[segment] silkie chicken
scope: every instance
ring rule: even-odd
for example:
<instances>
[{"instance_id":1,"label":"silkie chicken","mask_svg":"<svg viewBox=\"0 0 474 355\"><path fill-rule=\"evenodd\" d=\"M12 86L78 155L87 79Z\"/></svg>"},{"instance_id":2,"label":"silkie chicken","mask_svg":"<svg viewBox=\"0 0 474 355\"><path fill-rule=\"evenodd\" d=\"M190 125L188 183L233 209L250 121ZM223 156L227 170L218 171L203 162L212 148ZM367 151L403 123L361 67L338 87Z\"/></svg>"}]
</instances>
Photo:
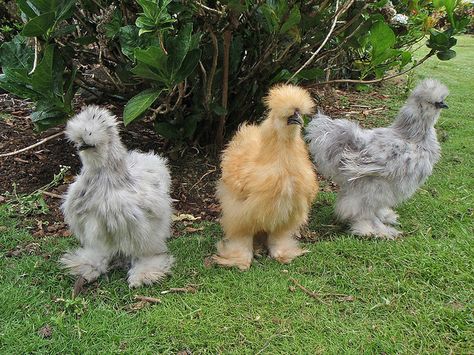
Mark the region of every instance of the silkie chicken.
<instances>
[{"instance_id":1,"label":"silkie chicken","mask_svg":"<svg viewBox=\"0 0 474 355\"><path fill-rule=\"evenodd\" d=\"M303 115L312 114L314 103L307 91L296 86L288 85L280 85L272 88L264 101L269 110L266 119L259 125L245 124L241 126L223 153L221 165L222 174L217 187L217 194L222 210L221 222L225 235L224 239L217 244L217 254L212 257L215 262L224 266L236 266L242 270L249 269L254 253L254 239L257 244L264 241L271 257L283 263L288 263L296 257L305 253L293 236L307 220L309 210L318 190L317 178L301 133L303 122Z\"/></svg>"},{"instance_id":2,"label":"silkie chicken","mask_svg":"<svg viewBox=\"0 0 474 355\"><path fill-rule=\"evenodd\" d=\"M95 106L89 106L69 121L66 130L67 137L76 145L83 165L81 172L67 191L62 208L66 222L82 246L65 254L60 261L71 274L83 277L88 281L92 281L108 271L109 263L114 256L126 257L132 264L128 274L128 282L130 287L152 284L170 273L174 259L168 252L166 241L169 236L172 210L169 193L170 183L170 174L166 164L166 159L151 153L146 154L135 151L128 152L120 139L116 119L109 111Z\"/></svg>"},{"instance_id":3,"label":"silkie chicken","mask_svg":"<svg viewBox=\"0 0 474 355\"><path fill-rule=\"evenodd\" d=\"M338 218L349 223L353 234L363 236L375 236L391 240L402 233L393 227L398 224L398 216L392 208L411 197L417 189L431 175L434 165L440 157L440 148L434 127L439 117L441 109L447 107L444 101L448 94L448 89L435 79L425 79L415 88L405 104L401 109L392 125L384 128L362 129L357 123L342 119L333 120L322 114L317 114L308 125L306 138L309 143L309 148L319 172L335 181L340 187L335 208L335 212Z\"/></svg>"}]
</instances>

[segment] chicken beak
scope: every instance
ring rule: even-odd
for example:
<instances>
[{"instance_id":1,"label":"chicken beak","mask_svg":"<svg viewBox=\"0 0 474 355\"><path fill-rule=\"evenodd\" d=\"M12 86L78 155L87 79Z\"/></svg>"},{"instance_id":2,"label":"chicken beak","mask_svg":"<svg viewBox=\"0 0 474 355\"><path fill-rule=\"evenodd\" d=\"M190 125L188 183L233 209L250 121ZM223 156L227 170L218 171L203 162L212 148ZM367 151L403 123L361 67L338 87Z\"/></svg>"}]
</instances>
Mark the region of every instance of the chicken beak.
<instances>
[{"instance_id":1,"label":"chicken beak","mask_svg":"<svg viewBox=\"0 0 474 355\"><path fill-rule=\"evenodd\" d=\"M304 124L303 119L299 111L295 111L294 115L290 116L287 121L288 126L289 125L293 124L297 124L301 126Z\"/></svg>"},{"instance_id":2,"label":"chicken beak","mask_svg":"<svg viewBox=\"0 0 474 355\"><path fill-rule=\"evenodd\" d=\"M437 102L435 103L435 107L440 109L445 108L449 108L449 106L443 101L439 102Z\"/></svg>"}]
</instances>

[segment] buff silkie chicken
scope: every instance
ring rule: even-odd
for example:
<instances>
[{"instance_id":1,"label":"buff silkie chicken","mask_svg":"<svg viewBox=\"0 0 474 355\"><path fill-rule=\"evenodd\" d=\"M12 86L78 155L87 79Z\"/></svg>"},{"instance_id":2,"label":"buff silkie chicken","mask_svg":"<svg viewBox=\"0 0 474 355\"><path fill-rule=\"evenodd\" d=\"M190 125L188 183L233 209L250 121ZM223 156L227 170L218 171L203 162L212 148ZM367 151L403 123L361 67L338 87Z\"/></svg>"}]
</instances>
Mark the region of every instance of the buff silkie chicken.
<instances>
[{"instance_id":1,"label":"buff silkie chicken","mask_svg":"<svg viewBox=\"0 0 474 355\"><path fill-rule=\"evenodd\" d=\"M268 115L260 125L243 124L223 153L221 162L222 176L218 184L217 193L222 209L221 224L225 234L224 239L217 244L217 254L212 257L216 263L225 266L236 266L242 270L249 269L254 255L253 243L265 239L270 256L282 263L288 263L296 257L305 253L293 236L307 220L311 205L317 194L318 186L316 175L301 133L303 122L303 116L313 112L314 103L307 91L296 86L288 85L279 85L272 88L265 100L268 111Z\"/></svg>"},{"instance_id":2,"label":"buff silkie chicken","mask_svg":"<svg viewBox=\"0 0 474 355\"><path fill-rule=\"evenodd\" d=\"M77 238L81 243L81 247L65 254L60 261L71 274L82 277L88 281L92 281L108 271L110 260L115 256L122 256L131 261L131 267L128 273L128 282L130 287L152 284L170 273L174 259L168 252L166 241L169 236L172 210L169 193L170 183L170 175L165 159L152 153L145 154L135 151L128 151L121 141L115 117L107 110L94 106L89 106L69 121L66 130L67 138L76 145L83 165L81 172L68 190L62 207L66 221Z\"/></svg>"},{"instance_id":3,"label":"buff silkie chicken","mask_svg":"<svg viewBox=\"0 0 474 355\"><path fill-rule=\"evenodd\" d=\"M353 234L364 236L376 236L392 240L401 233L392 226L398 225L398 216L392 208L411 197L432 173L433 167L440 157L440 149L434 126L438 119L442 108L447 108L445 101L449 90L435 79L427 79L418 84L398 114L393 124L385 128L363 129L356 123L343 119L334 120L318 113L308 125L306 137L309 143L309 148L319 172L335 181L340 187L336 203L335 212L339 219L349 223Z\"/></svg>"}]
</instances>

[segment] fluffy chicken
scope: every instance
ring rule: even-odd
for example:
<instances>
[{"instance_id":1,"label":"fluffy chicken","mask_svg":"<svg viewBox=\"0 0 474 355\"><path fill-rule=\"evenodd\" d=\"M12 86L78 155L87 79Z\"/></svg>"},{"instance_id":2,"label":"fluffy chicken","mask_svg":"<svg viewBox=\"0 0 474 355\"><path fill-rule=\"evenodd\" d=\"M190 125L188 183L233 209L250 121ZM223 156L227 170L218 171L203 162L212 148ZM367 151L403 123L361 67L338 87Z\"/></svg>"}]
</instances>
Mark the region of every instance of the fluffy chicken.
<instances>
[{"instance_id":1,"label":"fluffy chicken","mask_svg":"<svg viewBox=\"0 0 474 355\"><path fill-rule=\"evenodd\" d=\"M174 259L168 252L166 241L170 234L170 228L172 208L169 194L170 176L165 159L151 153L146 154L135 151L128 152L120 139L115 117L108 111L95 106L89 106L69 121L66 130L67 136L75 145L79 152L83 167L75 182L69 187L62 207L66 221L82 246L64 255L60 261L71 274L84 277L88 282L94 280L107 271L112 257L117 255L125 257L131 261L131 267L128 273L128 281L130 288L158 281L170 272Z\"/></svg>"},{"instance_id":2,"label":"fluffy chicken","mask_svg":"<svg viewBox=\"0 0 474 355\"><path fill-rule=\"evenodd\" d=\"M398 224L398 215L391 209L413 195L417 189L431 175L433 167L440 157L440 148L434 127L439 117L441 109L447 107L444 101L448 94L448 89L435 79L427 79L418 84L398 114L393 124L388 127L372 129L362 129L357 123L342 119L333 120L323 114L317 114L307 127L306 137L309 143L309 148L319 172L332 179L340 186L335 209L336 214L340 219L349 223L353 234L364 236L372 235L392 239L401 233L392 226Z\"/></svg>"},{"instance_id":3,"label":"fluffy chicken","mask_svg":"<svg viewBox=\"0 0 474 355\"><path fill-rule=\"evenodd\" d=\"M265 239L270 256L283 263L287 263L307 251L301 249L293 236L307 220L310 207L317 193L318 185L314 169L301 133L303 122L302 116L312 113L314 104L308 92L301 88L289 84L272 87L264 102L269 110L266 119L259 125L243 124L223 153L221 162L222 176L218 184L217 193L222 209L221 224L225 234L224 239L217 244L217 254L213 256L214 261L223 266L236 266L243 270L249 268L254 254L253 245L254 241Z\"/></svg>"}]
</instances>

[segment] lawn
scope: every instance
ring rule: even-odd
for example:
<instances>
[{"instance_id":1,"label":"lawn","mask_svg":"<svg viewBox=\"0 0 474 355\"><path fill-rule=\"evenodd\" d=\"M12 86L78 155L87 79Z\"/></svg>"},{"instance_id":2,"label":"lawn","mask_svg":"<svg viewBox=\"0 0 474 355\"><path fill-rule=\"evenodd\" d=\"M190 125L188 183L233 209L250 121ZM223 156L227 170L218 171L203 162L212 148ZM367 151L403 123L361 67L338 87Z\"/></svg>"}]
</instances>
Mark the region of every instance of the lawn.
<instances>
[{"instance_id":1,"label":"lawn","mask_svg":"<svg viewBox=\"0 0 474 355\"><path fill-rule=\"evenodd\" d=\"M56 261L64 251L76 244L73 238L55 237L34 238L26 229L17 227L20 221L7 217L5 208L0 208L0 316L0 353L178 353L373 353L474 353L474 211L474 119L474 37L463 36L456 47L459 56L447 63L431 59L417 70L414 79L430 76L438 78L450 88L449 109L443 112L437 127L442 141L442 157L428 181L413 198L398 209L405 237L395 241L359 239L344 233L333 224L332 209L335 193L321 192L313 210L310 228L322 236L317 242L304 244L312 252L287 265L281 265L271 259L261 258L246 272L205 266L203 260L213 252L215 241L223 234L217 224L203 223L204 230L173 239L169 246L178 260L173 276L159 285L130 290L125 281L125 271L117 270L87 288L85 293L73 300L71 293L74 280L60 270ZM376 107L384 104L391 108L388 113L392 118L405 98L403 85L387 84L380 90L390 97L382 102L361 96L367 106ZM144 305L134 300L135 295L158 297L162 303ZM196 292L162 294L161 291L195 285ZM312 298L297 286L294 281L319 295ZM7 252L18 246L22 247L19 255L7 257ZM374 122L382 122L381 115Z\"/></svg>"}]
</instances>

